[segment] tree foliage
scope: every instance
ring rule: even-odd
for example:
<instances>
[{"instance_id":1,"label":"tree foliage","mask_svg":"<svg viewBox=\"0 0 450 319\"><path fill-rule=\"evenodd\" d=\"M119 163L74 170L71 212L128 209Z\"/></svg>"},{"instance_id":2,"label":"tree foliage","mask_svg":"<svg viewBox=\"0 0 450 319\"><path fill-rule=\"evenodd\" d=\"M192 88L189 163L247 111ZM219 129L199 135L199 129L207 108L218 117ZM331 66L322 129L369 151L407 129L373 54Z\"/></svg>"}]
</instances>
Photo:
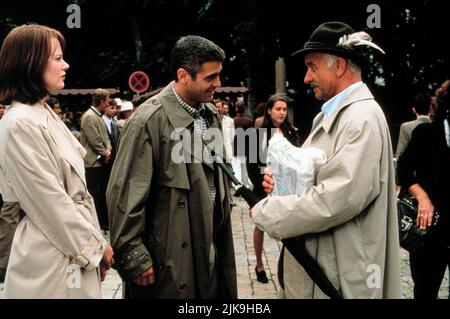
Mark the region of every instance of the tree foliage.
<instances>
[{"instance_id":1,"label":"tree foliage","mask_svg":"<svg viewBox=\"0 0 450 319\"><path fill-rule=\"evenodd\" d=\"M313 30L322 22L337 20L350 24L355 30L366 30L387 53L384 57L374 55L372 66L365 77L384 109L395 135L398 125L409 118L409 109L412 98L416 93L426 90L432 92L440 82L449 76L449 50L446 44L449 29L446 22L446 12L443 8L444 2L437 0L414 0L404 1L384 0L375 2L381 9L381 29L368 29L366 23L368 17L367 6L375 1L344 1L333 2L322 0L303 2L288 0L259 1L255 0L80 0L49 0L33 1L17 0L13 2L3 2L0 6L0 37L4 37L13 26L28 22L46 24L61 30L66 37L68 43L66 57L71 66L66 87L119 87L126 91L129 74L136 70L142 70L149 74L152 88L163 86L171 80L168 70L170 51L177 38L187 34L199 34L212 40L225 49L227 56L222 77L222 85L231 86L246 85L251 91L248 101L252 106L274 93L275 77L274 63L279 56L286 58L288 89L295 102L295 122L304 134L308 131L312 118L318 111L318 104L308 92L308 88L303 82L305 68L302 61L291 58L291 53L302 47ZM77 3L81 9L81 29L68 29L66 23L68 15L66 8L71 3ZM135 42L142 39L142 61L138 62L139 46Z\"/></svg>"}]
</instances>

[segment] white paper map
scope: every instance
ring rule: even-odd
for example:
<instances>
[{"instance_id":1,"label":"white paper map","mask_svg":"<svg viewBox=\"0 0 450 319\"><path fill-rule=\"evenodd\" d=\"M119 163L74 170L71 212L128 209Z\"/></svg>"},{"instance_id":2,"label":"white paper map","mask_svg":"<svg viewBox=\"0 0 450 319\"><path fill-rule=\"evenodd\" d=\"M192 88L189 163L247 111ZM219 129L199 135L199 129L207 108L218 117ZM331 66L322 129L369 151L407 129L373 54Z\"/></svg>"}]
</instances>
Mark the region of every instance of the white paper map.
<instances>
[{"instance_id":1,"label":"white paper map","mask_svg":"<svg viewBox=\"0 0 450 319\"><path fill-rule=\"evenodd\" d=\"M326 154L320 149L311 147L305 148L300 148L293 145L281 134L275 134L270 140L267 152L267 165L273 173L273 177L275 181L275 187L272 193L274 195L303 195L306 189L314 185L316 172L326 161Z\"/></svg>"}]
</instances>

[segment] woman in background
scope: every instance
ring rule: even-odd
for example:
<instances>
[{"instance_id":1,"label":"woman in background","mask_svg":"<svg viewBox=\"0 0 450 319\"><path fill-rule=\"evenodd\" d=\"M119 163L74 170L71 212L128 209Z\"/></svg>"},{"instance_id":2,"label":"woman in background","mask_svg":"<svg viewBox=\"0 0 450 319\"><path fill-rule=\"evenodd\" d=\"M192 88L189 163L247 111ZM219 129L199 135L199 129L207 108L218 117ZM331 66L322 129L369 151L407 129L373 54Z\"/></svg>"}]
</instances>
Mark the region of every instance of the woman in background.
<instances>
[{"instance_id":1,"label":"woman in background","mask_svg":"<svg viewBox=\"0 0 450 319\"><path fill-rule=\"evenodd\" d=\"M247 154L247 166L248 174L254 186L253 192L261 199L267 196L262 186L263 178L263 171L266 165L267 149L270 138L276 133L282 133L287 140L296 147L301 145L300 138L297 133L288 120L287 111L287 97L279 95L272 95L266 103L264 114L264 119L261 127L256 129L256 133L258 138L257 149L251 149L251 145L248 145L253 152L257 151L257 156L251 154ZM255 249L256 259L256 263L255 271L258 281L262 283L267 283L268 279L264 269L264 264L262 259L262 255L264 236L264 232L255 226L253 236L253 241ZM250 159L257 158L256 163Z\"/></svg>"},{"instance_id":2,"label":"woman in background","mask_svg":"<svg viewBox=\"0 0 450 319\"><path fill-rule=\"evenodd\" d=\"M430 226L435 212L439 212L439 219L434 237L426 246L416 252L410 254L410 264L411 272L414 283L414 299L436 299L447 267L450 263L450 201L448 183L450 179L450 125L449 121L450 99L450 80L446 80L436 92L436 107L435 114L431 123L424 123L417 126L413 131L410 143L400 157L397 166L399 179L401 187L407 190L414 196L418 203L417 225L424 229Z\"/></svg>"}]
</instances>

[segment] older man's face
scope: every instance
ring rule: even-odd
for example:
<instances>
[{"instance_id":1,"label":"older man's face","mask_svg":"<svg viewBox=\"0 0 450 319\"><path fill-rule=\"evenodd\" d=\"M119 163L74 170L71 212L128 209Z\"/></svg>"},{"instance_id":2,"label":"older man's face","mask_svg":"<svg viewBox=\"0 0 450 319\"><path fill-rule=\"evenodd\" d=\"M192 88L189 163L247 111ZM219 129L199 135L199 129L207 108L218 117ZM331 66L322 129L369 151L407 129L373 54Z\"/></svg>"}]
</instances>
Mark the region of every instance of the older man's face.
<instances>
[{"instance_id":1,"label":"older man's face","mask_svg":"<svg viewBox=\"0 0 450 319\"><path fill-rule=\"evenodd\" d=\"M307 71L304 80L304 84L310 84L314 92L316 99L322 101L326 101L330 99L336 95L336 82L338 79L333 71L333 67L328 67L326 61L325 54L319 53L310 53L305 56L304 60L307 67Z\"/></svg>"}]
</instances>

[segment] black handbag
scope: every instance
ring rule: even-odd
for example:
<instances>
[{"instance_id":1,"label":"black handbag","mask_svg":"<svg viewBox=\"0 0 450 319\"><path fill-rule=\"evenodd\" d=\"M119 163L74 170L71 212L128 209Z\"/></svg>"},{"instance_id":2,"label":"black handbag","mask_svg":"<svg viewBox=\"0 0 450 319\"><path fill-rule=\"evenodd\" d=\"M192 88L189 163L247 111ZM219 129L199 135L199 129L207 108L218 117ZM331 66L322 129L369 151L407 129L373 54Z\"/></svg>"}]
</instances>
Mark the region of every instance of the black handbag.
<instances>
[{"instance_id":1,"label":"black handbag","mask_svg":"<svg viewBox=\"0 0 450 319\"><path fill-rule=\"evenodd\" d=\"M398 197L397 202L400 246L410 252L415 252L426 246L429 241L433 238L439 218L439 213L435 210L433 217L432 224L425 229L421 229L416 222L417 218L418 204L414 197Z\"/></svg>"}]
</instances>

